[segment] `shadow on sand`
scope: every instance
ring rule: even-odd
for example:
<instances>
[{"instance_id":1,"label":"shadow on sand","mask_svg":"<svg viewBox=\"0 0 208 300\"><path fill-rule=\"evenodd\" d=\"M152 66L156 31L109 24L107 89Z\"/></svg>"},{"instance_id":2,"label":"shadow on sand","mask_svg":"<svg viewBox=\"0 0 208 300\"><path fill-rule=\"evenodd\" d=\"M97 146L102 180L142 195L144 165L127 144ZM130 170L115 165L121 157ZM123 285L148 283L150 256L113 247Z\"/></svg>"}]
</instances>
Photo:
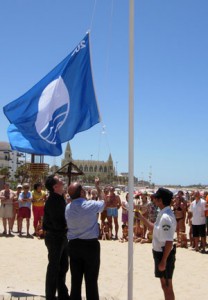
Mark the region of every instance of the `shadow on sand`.
<instances>
[{"instance_id":1,"label":"shadow on sand","mask_svg":"<svg viewBox=\"0 0 208 300\"><path fill-rule=\"evenodd\" d=\"M36 300L41 299L45 299L45 296L22 292L12 291L7 291L7 294L5 295L0 295L0 299L3 300L13 299L17 300L18 299L22 300L24 299L33 300L31 299Z\"/></svg>"}]
</instances>

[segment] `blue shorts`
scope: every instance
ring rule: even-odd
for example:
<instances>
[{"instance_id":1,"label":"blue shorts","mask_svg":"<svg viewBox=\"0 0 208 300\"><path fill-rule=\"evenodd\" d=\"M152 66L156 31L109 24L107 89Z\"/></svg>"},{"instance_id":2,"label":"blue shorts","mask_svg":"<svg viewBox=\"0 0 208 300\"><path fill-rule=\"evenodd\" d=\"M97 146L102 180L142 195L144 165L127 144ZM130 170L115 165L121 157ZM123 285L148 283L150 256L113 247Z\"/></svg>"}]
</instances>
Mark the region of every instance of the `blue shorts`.
<instances>
[{"instance_id":1,"label":"blue shorts","mask_svg":"<svg viewBox=\"0 0 208 300\"><path fill-rule=\"evenodd\" d=\"M107 208L107 217L118 217L118 209L116 208Z\"/></svg>"}]
</instances>

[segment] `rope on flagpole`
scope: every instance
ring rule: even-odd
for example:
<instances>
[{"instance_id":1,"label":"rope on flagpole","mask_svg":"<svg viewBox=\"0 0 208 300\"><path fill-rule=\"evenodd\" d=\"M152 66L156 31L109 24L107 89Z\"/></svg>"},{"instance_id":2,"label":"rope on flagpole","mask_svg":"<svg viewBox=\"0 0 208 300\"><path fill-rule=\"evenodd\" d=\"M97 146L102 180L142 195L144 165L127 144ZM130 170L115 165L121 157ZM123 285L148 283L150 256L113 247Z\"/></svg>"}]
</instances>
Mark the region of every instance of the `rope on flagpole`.
<instances>
[{"instance_id":1,"label":"rope on flagpole","mask_svg":"<svg viewBox=\"0 0 208 300\"><path fill-rule=\"evenodd\" d=\"M106 58L104 76L104 88L105 94L103 98L108 98L108 93L109 87L108 89L109 81L109 75L108 77L109 71L110 52L111 47L112 29L112 23L114 7L114 0L111 1L110 15L110 19L108 23L109 24L108 29L107 37L108 37L107 41ZM110 145L109 142L106 129L106 125L101 121L101 130L99 135L98 150L98 162L100 158L101 144L102 137L105 137L105 139L109 153L111 153ZM94 7L95 9L95 4Z\"/></svg>"},{"instance_id":2,"label":"rope on flagpole","mask_svg":"<svg viewBox=\"0 0 208 300\"><path fill-rule=\"evenodd\" d=\"M101 142L103 135L105 138L108 149L109 153L111 153L110 145L109 142L106 129L106 125L101 121L100 126L101 126L101 130L99 135L98 148L98 153L97 160L99 161L101 149Z\"/></svg>"},{"instance_id":3,"label":"rope on flagpole","mask_svg":"<svg viewBox=\"0 0 208 300\"><path fill-rule=\"evenodd\" d=\"M95 0L94 3L92 14L91 18L90 27L90 32L92 29L92 27L94 19L95 12L97 1L98 0Z\"/></svg>"},{"instance_id":4,"label":"rope on flagpole","mask_svg":"<svg viewBox=\"0 0 208 300\"><path fill-rule=\"evenodd\" d=\"M107 48L107 52L106 57L104 81L105 89L104 87L105 93L104 99L105 98L107 98L108 91L108 87L109 79L108 81L109 75L108 77L109 70L110 50L111 46L112 28L112 22L114 7L114 0L111 1L110 15L110 19L109 23L107 37L108 35ZM101 145L103 135L104 136L106 141L107 147L110 154L111 152L110 146L106 130L106 127L102 120L101 122L101 129L99 133L98 150L97 160L99 161L100 157ZM94 3L91 19L89 31L91 32L95 15L97 0L95 0Z\"/></svg>"}]
</instances>

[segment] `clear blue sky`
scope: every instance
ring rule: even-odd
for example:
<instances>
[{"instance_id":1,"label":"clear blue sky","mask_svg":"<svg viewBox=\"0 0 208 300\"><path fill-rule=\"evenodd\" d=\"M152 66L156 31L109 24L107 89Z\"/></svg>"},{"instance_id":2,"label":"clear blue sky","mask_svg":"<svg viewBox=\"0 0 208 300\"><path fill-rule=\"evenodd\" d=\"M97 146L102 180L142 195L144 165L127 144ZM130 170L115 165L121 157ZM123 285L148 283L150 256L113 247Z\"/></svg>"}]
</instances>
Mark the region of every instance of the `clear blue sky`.
<instances>
[{"instance_id":1,"label":"clear blue sky","mask_svg":"<svg viewBox=\"0 0 208 300\"><path fill-rule=\"evenodd\" d=\"M208 184L207 164L208 142L207 117L208 103L208 0L182 0L135 0L135 143L134 147L135 159L134 167L136 177L148 180L148 173L152 168L152 181L158 184L186 184L199 183ZM70 142L74 159L92 159L107 160L110 151L119 173L128 171L128 4L128 0L52 0L1 0L0 5L0 99L2 107L23 94L44 76L66 56L78 43L83 37L88 29L91 29L91 49L95 88L106 133L102 133L102 126L98 125L85 132L79 134ZM9 124L1 109L0 114L1 124L0 141L8 141L6 130ZM53 164L54 159L50 158L46 160ZM56 163L60 162L60 157L56 157Z\"/></svg>"}]
</instances>

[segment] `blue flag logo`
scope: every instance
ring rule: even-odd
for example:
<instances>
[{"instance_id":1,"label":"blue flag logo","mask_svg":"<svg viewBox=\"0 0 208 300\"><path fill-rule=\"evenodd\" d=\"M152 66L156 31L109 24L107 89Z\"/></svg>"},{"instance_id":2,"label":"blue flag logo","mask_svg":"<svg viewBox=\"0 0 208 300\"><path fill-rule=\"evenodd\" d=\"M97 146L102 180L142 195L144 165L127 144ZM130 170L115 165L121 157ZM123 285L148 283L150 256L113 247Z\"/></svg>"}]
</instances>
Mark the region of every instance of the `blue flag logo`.
<instances>
[{"instance_id":1,"label":"blue flag logo","mask_svg":"<svg viewBox=\"0 0 208 300\"><path fill-rule=\"evenodd\" d=\"M40 97L38 105L38 111L37 118L35 124L36 129L42 139L46 140L48 143L55 144L57 139L57 133L60 128L65 122L67 118L69 111L69 94L67 88L64 83L64 82L60 76L58 79L53 81L45 88ZM47 114L47 120L45 117Z\"/></svg>"},{"instance_id":2,"label":"blue flag logo","mask_svg":"<svg viewBox=\"0 0 208 300\"><path fill-rule=\"evenodd\" d=\"M89 41L89 32L75 49L58 65L47 75L31 89L21 97L7 105L3 108L4 112L11 124L8 129L8 136L12 149L28 153L56 156L62 154L62 150L61 143L65 142L73 138L75 134L88 129L99 122L100 118L94 89L91 68Z\"/></svg>"}]
</instances>

